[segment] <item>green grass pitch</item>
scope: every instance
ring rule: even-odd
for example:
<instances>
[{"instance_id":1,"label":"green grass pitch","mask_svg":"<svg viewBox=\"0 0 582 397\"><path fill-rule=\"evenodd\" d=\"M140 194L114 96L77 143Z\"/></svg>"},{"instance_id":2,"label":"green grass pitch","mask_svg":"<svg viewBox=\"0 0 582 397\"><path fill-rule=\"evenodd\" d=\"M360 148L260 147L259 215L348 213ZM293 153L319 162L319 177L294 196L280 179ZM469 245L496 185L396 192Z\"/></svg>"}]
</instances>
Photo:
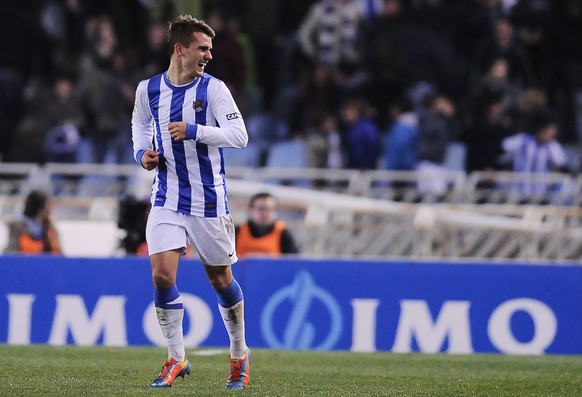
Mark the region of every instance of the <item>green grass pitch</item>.
<instances>
[{"instance_id":1,"label":"green grass pitch","mask_svg":"<svg viewBox=\"0 0 582 397\"><path fill-rule=\"evenodd\" d=\"M64 346L56 347L43 345L23 346L0 345L0 396L227 396L236 393L247 396L457 396L519 397L524 396L582 396L582 356L512 356L479 354L471 355L448 355L295 351L254 349L252 354L250 387L243 391L226 391L224 385L228 370L228 355L227 350L191 349L187 351L193 367L192 375L178 378L172 388L152 389L148 384L156 375L165 357L165 349L148 347L117 348Z\"/></svg>"}]
</instances>

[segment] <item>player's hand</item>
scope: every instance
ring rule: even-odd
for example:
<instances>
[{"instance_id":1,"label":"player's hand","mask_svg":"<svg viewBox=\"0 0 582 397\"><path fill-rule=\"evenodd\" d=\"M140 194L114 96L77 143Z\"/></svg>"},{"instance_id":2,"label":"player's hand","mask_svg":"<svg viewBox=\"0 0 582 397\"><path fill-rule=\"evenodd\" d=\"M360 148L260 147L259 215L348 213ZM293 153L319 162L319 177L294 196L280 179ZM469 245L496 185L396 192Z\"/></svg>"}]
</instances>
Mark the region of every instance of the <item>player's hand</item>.
<instances>
[{"instance_id":1,"label":"player's hand","mask_svg":"<svg viewBox=\"0 0 582 397\"><path fill-rule=\"evenodd\" d=\"M186 139L187 123L182 121L180 122L170 122L168 125L168 130L173 140L178 141L182 141Z\"/></svg>"},{"instance_id":2,"label":"player's hand","mask_svg":"<svg viewBox=\"0 0 582 397\"><path fill-rule=\"evenodd\" d=\"M157 167L157 166L159 162L159 153L156 151L152 150L149 150L145 151L141 158L141 164L145 169L149 171Z\"/></svg>"}]
</instances>

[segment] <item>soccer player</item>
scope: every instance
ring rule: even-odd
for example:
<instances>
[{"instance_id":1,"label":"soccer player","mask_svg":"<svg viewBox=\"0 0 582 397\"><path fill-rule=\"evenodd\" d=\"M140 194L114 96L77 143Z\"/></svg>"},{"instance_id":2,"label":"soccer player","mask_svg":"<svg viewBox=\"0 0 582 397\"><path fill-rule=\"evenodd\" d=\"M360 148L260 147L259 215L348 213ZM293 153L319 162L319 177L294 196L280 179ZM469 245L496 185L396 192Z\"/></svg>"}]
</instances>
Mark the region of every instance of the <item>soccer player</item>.
<instances>
[{"instance_id":1,"label":"soccer player","mask_svg":"<svg viewBox=\"0 0 582 397\"><path fill-rule=\"evenodd\" d=\"M146 226L146 238L151 262L157 318L168 346L168 357L157 378L152 381L151 387L171 387L177 377L183 377L191 372L191 364L186 357L183 336L183 302L176 284L177 267L188 243L193 244L204 266L207 277L218 298L218 307L230 339L230 373L226 381L226 389L245 389L249 381L250 351L246 344L245 336L243 291L231 272L231 265L237 262L234 228L228 205L222 147L244 148L249 140L244 122L231 93L223 82L204 72L206 66L212 58L212 43L215 33L205 22L188 15L181 15L169 26L168 39L170 63L167 71L140 82L136 90L136 100L132 118L132 135L135 160L147 170L156 170L151 197L152 206Z\"/></svg>"}]
</instances>

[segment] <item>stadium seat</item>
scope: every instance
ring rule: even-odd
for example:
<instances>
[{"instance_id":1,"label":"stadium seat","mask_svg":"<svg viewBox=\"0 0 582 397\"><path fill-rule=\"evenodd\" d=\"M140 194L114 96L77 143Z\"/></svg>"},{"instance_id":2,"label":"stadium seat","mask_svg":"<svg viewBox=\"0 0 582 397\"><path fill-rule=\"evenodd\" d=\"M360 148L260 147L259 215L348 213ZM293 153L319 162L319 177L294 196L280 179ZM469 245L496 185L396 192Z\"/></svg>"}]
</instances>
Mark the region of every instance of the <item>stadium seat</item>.
<instances>
[{"instance_id":1,"label":"stadium seat","mask_svg":"<svg viewBox=\"0 0 582 397\"><path fill-rule=\"evenodd\" d=\"M267 168L305 168L307 164L307 149L306 144L303 140L297 139L274 143L268 150L267 154L266 165ZM311 181L304 179L287 180L283 179L269 179L265 182L287 185L290 185L302 187L311 187Z\"/></svg>"},{"instance_id":2,"label":"stadium seat","mask_svg":"<svg viewBox=\"0 0 582 397\"><path fill-rule=\"evenodd\" d=\"M286 123L281 118L274 114L270 113L258 113L248 117L245 121L250 140L258 144L262 148L276 142L280 142L288 138L289 129Z\"/></svg>"},{"instance_id":3,"label":"stadium seat","mask_svg":"<svg viewBox=\"0 0 582 397\"><path fill-rule=\"evenodd\" d=\"M253 143L249 143L246 148L242 149L230 148L223 148L223 155L225 159L225 167L258 167L260 164L260 159L261 153L260 149L258 145Z\"/></svg>"},{"instance_id":4,"label":"stadium seat","mask_svg":"<svg viewBox=\"0 0 582 397\"><path fill-rule=\"evenodd\" d=\"M454 141L448 144L444 165L445 169L453 171L465 171L466 145L461 142Z\"/></svg>"},{"instance_id":5,"label":"stadium seat","mask_svg":"<svg viewBox=\"0 0 582 397\"><path fill-rule=\"evenodd\" d=\"M108 197L115 196L121 193L122 189L122 182L119 177L110 175L85 175L81 177L76 193L76 195L80 197Z\"/></svg>"},{"instance_id":6,"label":"stadium seat","mask_svg":"<svg viewBox=\"0 0 582 397\"><path fill-rule=\"evenodd\" d=\"M266 165L268 167L295 168L302 168L306 167L307 150L305 142L302 140L296 139L281 142L274 144L269 148L267 156Z\"/></svg>"}]
</instances>

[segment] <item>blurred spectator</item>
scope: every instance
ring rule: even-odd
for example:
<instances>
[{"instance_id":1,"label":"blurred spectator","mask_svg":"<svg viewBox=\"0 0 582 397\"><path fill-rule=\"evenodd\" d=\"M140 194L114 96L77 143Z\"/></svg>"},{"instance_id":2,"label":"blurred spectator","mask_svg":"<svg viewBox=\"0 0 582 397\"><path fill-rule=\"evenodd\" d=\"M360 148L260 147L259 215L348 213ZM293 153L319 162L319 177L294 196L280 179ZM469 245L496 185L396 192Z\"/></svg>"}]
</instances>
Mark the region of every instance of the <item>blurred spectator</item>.
<instances>
[{"instance_id":1,"label":"blurred spectator","mask_svg":"<svg viewBox=\"0 0 582 397\"><path fill-rule=\"evenodd\" d=\"M47 162L64 163L75 163L77 159L77 152L80 140L80 135L77 128L71 124L64 124L52 128L47 133L45 140L45 159Z\"/></svg>"},{"instance_id":2,"label":"blurred spectator","mask_svg":"<svg viewBox=\"0 0 582 397\"><path fill-rule=\"evenodd\" d=\"M280 94L277 103L277 112L282 113L288 121L290 129L294 131L299 131L311 128L317 127L320 115L323 114L336 112L341 103L342 96L337 87L323 68L318 68L314 69L305 67L298 69L298 73L295 77L293 86L284 88Z\"/></svg>"},{"instance_id":3,"label":"blurred spectator","mask_svg":"<svg viewBox=\"0 0 582 397\"><path fill-rule=\"evenodd\" d=\"M314 69L311 73L323 102L325 110L330 110L338 106L347 95L357 93L362 87L366 79L364 72L361 66L361 32L364 16L358 2L354 0L320 0L312 6L300 25L298 31L298 38L299 46Z\"/></svg>"},{"instance_id":4,"label":"blurred spectator","mask_svg":"<svg viewBox=\"0 0 582 397\"><path fill-rule=\"evenodd\" d=\"M277 15L277 30L275 38L275 46L277 49L279 68L277 77L278 83L287 86L293 82L294 78L298 73L298 69L306 67L296 61L301 58L301 51L298 40L298 29L313 4L320 0L280 0Z\"/></svg>"},{"instance_id":5,"label":"blurred spectator","mask_svg":"<svg viewBox=\"0 0 582 397\"><path fill-rule=\"evenodd\" d=\"M531 133L523 132L505 138L502 143L503 148L509 155L515 172L536 172L567 171L567 158L562 146L557 139L558 131L558 127L555 118L548 109L541 110L532 118L531 125Z\"/></svg>"},{"instance_id":6,"label":"blurred spectator","mask_svg":"<svg viewBox=\"0 0 582 397\"><path fill-rule=\"evenodd\" d=\"M73 79L66 77L58 77L54 83L53 88L53 94L44 108L48 114L49 120L47 124L48 131L45 140L45 157L47 162L76 162L81 132L86 126L84 113L75 94L75 85Z\"/></svg>"},{"instance_id":7,"label":"blurred spectator","mask_svg":"<svg viewBox=\"0 0 582 397\"><path fill-rule=\"evenodd\" d=\"M494 99L499 102L500 107L499 111L504 115L504 122L509 122L508 128L512 128L513 124L517 120L519 113L519 100L522 90L520 86L512 82L509 78L510 73L509 64L505 58L495 58L485 73L478 80L467 95L467 99L464 103L464 108L458 109L462 114L460 117L465 135L474 135L475 123L482 121L484 116L487 117L489 103Z\"/></svg>"},{"instance_id":8,"label":"blurred spectator","mask_svg":"<svg viewBox=\"0 0 582 397\"><path fill-rule=\"evenodd\" d=\"M254 45L250 35L243 31L241 25L242 21L239 15L233 13L228 15L227 24L227 28L230 33L238 42L243 52L245 69L245 77L242 89L238 96L237 102L243 115L248 115L258 112L262 109L261 98L261 94L257 82L257 68L256 55Z\"/></svg>"},{"instance_id":9,"label":"blurred spectator","mask_svg":"<svg viewBox=\"0 0 582 397\"><path fill-rule=\"evenodd\" d=\"M34 162L38 163L53 162L75 162L79 141L79 137L85 126L85 119L83 110L75 93L75 84L72 78L65 76L59 76L51 83L40 80L36 80L34 85L30 84L33 95L27 103L26 110L14 133L14 141L15 145L12 151L14 158L21 162Z\"/></svg>"},{"instance_id":10,"label":"blurred spectator","mask_svg":"<svg viewBox=\"0 0 582 397\"><path fill-rule=\"evenodd\" d=\"M548 101L545 93L537 89L529 89L521 92L518 101L518 107L514 122L514 131L532 131L532 120L534 120L537 114L548 107Z\"/></svg>"},{"instance_id":11,"label":"blurred spectator","mask_svg":"<svg viewBox=\"0 0 582 397\"><path fill-rule=\"evenodd\" d=\"M515 105L516 105L519 94L522 90L521 86L512 82L510 78L511 72L511 65L504 57L500 57L494 59L489 67L479 80L476 89L476 94L477 96L481 95L488 96L492 94L500 94L503 100L505 109L510 112Z\"/></svg>"},{"instance_id":12,"label":"blurred spectator","mask_svg":"<svg viewBox=\"0 0 582 397\"><path fill-rule=\"evenodd\" d=\"M169 63L168 59L167 36L168 25L166 23L158 22L153 22L147 27L146 47L142 56L142 60L143 67L141 73L144 77L154 75L165 71L168 67Z\"/></svg>"},{"instance_id":13,"label":"blurred spectator","mask_svg":"<svg viewBox=\"0 0 582 397\"><path fill-rule=\"evenodd\" d=\"M247 68L245 54L242 47L237 38L227 26L227 11L219 8L216 8L209 12L206 22L212 27L216 35L213 41L213 50L212 48L213 59L205 69L206 72L224 81L232 93L237 103L239 97L245 88L247 76Z\"/></svg>"},{"instance_id":14,"label":"blurred spectator","mask_svg":"<svg viewBox=\"0 0 582 397\"><path fill-rule=\"evenodd\" d=\"M107 151L113 146L118 125L118 113L120 109L120 103L121 95L113 75L115 56L118 50L118 40L114 25L109 16L103 15L90 19L87 23L87 49L82 58L78 86L79 94L86 112L88 129L84 138L88 148L88 152L81 156L83 162L105 163Z\"/></svg>"},{"instance_id":15,"label":"blurred spectator","mask_svg":"<svg viewBox=\"0 0 582 397\"><path fill-rule=\"evenodd\" d=\"M31 78L37 74L47 74L51 72L52 65L50 61L51 47L45 31L41 28L40 19L40 2L24 2L17 0L5 0L2 4L3 11L0 15L0 36L2 40L0 55L0 161L21 161L17 156L12 154L12 148L17 145L13 142L15 131L25 112L25 89ZM25 43L35 49L23 55L22 47Z\"/></svg>"},{"instance_id":16,"label":"blurred spectator","mask_svg":"<svg viewBox=\"0 0 582 397\"><path fill-rule=\"evenodd\" d=\"M491 9L494 5L488 4L481 0L416 0L406 2L413 10L413 18L416 24L423 27L429 31L431 35L437 36L440 40L447 43L455 54L456 62L465 68L477 43L481 42L485 36L491 36Z\"/></svg>"},{"instance_id":17,"label":"blurred spectator","mask_svg":"<svg viewBox=\"0 0 582 397\"><path fill-rule=\"evenodd\" d=\"M378 127L370 115L370 107L363 101L354 99L348 101L342 105L341 112L341 119L343 126L343 133L344 147L346 151L346 165L347 169L368 170L377 169L378 162L382 149L380 131Z\"/></svg>"},{"instance_id":18,"label":"blurred spectator","mask_svg":"<svg viewBox=\"0 0 582 397\"><path fill-rule=\"evenodd\" d=\"M543 75L544 42L546 33L547 16L552 3L548 0L517 0L513 6L509 9L509 18L520 40L523 44L528 56L532 61L536 75L541 76Z\"/></svg>"},{"instance_id":19,"label":"blurred spectator","mask_svg":"<svg viewBox=\"0 0 582 397\"><path fill-rule=\"evenodd\" d=\"M425 111L422 113L420 121L420 130L418 154L420 161L428 161L437 164L442 164L445 159L447 147L451 140L455 138L457 133L454 124L455 106L449 98L442 94L437 92L427 95L424 101Z\"/></svg>"},{"instance_id":20,"label":"blurred spectator","mask_svg":"<svg viewBox=\"0 0 582 397\"><path fill-rule=\"evenodd\" d=\"M284 118L293 130L303 130L307 128L316 128L319 114L326 113L327 109L323 107L312 108L311 104L319 104L319 100L312 100L314 94L318 94L317 89L311 89L312 85L313 66L309 58L301 49L298 38L298 28L311 8L318 0L278 0L277 23L271 60L274 64L269 71L263 71L258 82L263 82L265 73L270 73L274 75L269 79L276 83L274 92L268 93L260 93L269 102L268 107ZM264 67L262 58L257 64L258 72ZM269 96L273 96L273 100L269 101Z\"/></svg>"},{"instance_id":21,"label":"blurred spectator","mask_svg":"<svg viewBox=\"0 0 582 397\"><path fill-rule=\"evenodd\" d=\"M78 73L79 61L79 56L82 50L84 42L84 11L89 1L73 0L42 0L43 4L41 10L41 25L50 43L51 50L50 57L50 61L54 66L54 70L64 74L73 76Z\"/></svg>"},{"instance_id":22,"label":"blurred spectator","mask_svg":"<svg viewBox=\"0 0 582 397\"><path fill-rule=\"evenodd\" d=\"M513 172L528 173L566 172L568 161L566 154L562 146L557 139L558 130L558 126L554 117L548 108L538 112L532 120L531 132L522 132L505 138L502 143L502 147L507 154L512 166ZM547 190L548 184L531 182L532 183L521 183L517 187L522 197L527 198L528 196L542 194Z\"/></svg>"},{"instance_id":23,"label":"blurred spectator","mask_svg":"<svg viewBox=\"0 0 582 397\"><path fill-rule=\"evenodd\" d=\"M558 0L551 2L545 21L543 36L543 56L544 74L543 86L548 98L549 106L556 111L557 120L560 126L560 138L562 142L582 144L582 110L578 110L577 115L576 102L580 103L580 94L582 87L582 2L578 0Z\"/></svg>"},{"instance_id":24,"label":"blurred spectator","mask_svg":"<svg viewBox=\"0 0 582 397\"><path fill-rule=\"evenodd\" d=\"M284 221L278 219L278 203L275 197L269 193L261 192L252 196L249 202L247 222L236 227L236 248L237 256L241 257L252 254L260 254L278 256L284 254L296 254L299 250L291 233L288 229Z\"/></svg>"},{"instance_id":25,"label":"blurred spectator","mask_svg":"<svg viewBox=\"0 0 582 397\"><path fill-rule=\"evenodd\" d=\"M535 86L538 82L538 80L529 55L514 32L513 26L509 20L505 18L500 18L496 21L494 35L486 37L477 47L473 55L471 71L471 77L472 85L476 85L483 74L490 73L491 65L493 65L501 59L505 60L507 64L506 68L508 72L507 80L512 84L522 88Z\"/></svg>"},{"instance_id":26,"label":"blurred spectator","mask_svg":"<svg viewBox=\"0 0 582 397\"><path fill-rule=\"evenodd\" d=\"M418 170L421 174L419 178L419 184L418 188L420 192L434 195L438 197L442 196L446 193L447 187L444 172L444 165L449 145L457 136L457 132L455 122L455 114L456 110L455 106L449 98L442 94L436 92L428 95L424 99L424 103L425 109L420 118L419 129L420 127L418 150Z\"/></svg>"},{"instance_id":27,"label":"blurred spectator","mask_svg":"<svg viewBox=\"0 0 582 397\"><path fill-rule=\"evenodd\" d=\"M368 22L372 21L377 18L379 14L380 14L386 0L357 0L360 7L364 16L365 21Z\"/></svg>"},{"instance_id":28,"label":"blurred spectator","mask_svg":"<svg viewBox=\"0 0 582 397\"><path fill-rule=\"evenodd\" d=\"M307 140L308 154L307 159L309 167L317 168L338 169L343 168L343 151L337 118L332 114L327 113L322 115L319 122L319 126L308 133Z\"/></svg>"},{"instance_id":29,"label":"blurred spectator","mask_svg":"<svg viewBox=\"0 0 582 397\"><path fill-rule=\"evenodd\" d=\"M415 111L412 103L408 97L403 95L392 103L389 107L389 116L392 121L388 130L385 142L384 152L385 158L385 168L389 170L402 171L408 171L416 169L419 161L417 157L419 133L418 117Z\"/></svg>"},{"instance_id":30,"label":"blurred spectator","mask_svg":"<svg viewBox=\"0 0 582 397\"><path fill-rule=\"evenodd\" d=\"M79 79L78 92L86 114L88 127L85 132L80 157L83 162L103 163L107 162L122 163L133 163L131 146L130 119L133 107L135 87L141 76L136 64L136 53L131 49L121 48L118 44L118 37L112 19L106 15L101 15L90 19L87 24L87 32L88 48L82 59Z\"/></svg>"},{"instance_id":31,"label":"blurred spectator","mask_svg":"<svg viewBox=\"0 0 582 397\"><path fill-rule=\"evenodd\" d=\"M505 124L508 118L515 124L513 131L525 131L529 116L517 108L521 90L535 89L556 112L561 142L579 144L582 140L579 124L582 114L576 108L577 94L582 88L582 2L575 0L280 0L272 3L259 0L173 0L151 1L45 0L22 3L15 0L6 0L0 24L0 36L19 40L4 40L0 54L0 161L44 162L44 141L48 130L58 125L50 116L76 113L77 103L83 107L82 121L72 123L82 136L77 158L87 162L130 162L124 148L128 144L127 120L132 109L127 107L134 90L127 90L144 76L162 72L167 66L166 39L167 23L179 10L206 18L228 45L223 46L217 37L214 52L226 51L226 55L218 56L225 64L210 62L208 71L230 84L245 114L272 111L287 121L291 131L319 130L321 114L336 114L346 100L362 96L378 113L373 117L378 126L388 126L392 121L385 109L419 84L429 84L445 94L458 107L454 119L461 119L465 138L482 128L491 116L484 105L501 91L505 92L501 113ZM51 103L49 81L56 73L67 76L77 89L69 106ZM55 129L51 147L62 149L63 138L71 136L69 127ZM20 42L34 42L35 52L25 57L18 55ZM61 153L47 161L70 161L71 155Z\"/></svg>"},{"instance_id":32,"label":"blurred spectator","mask_svg":"<svg viewBox=\"0 0 582 397\"><path fill-rule=\"evenodd\" d=\"M42 254L40 253L60 254L61 252L59 237L51 219L51 205L49 197L45 192L34 190L29 193L26 198L23 213L20 219L9 224L9 242L6 252L18 252L28 254Z\"/></svg>"},{"instance_id":33,"label":"blurred spectator","mask_svg":"<svg viewBox=\"0 0 582 397\"><path fill-rule=\"evenodd\" d=\"M17 125L11 134L13 143L10 157L10 161L41 163L45 163L45 141L47 132L50 127L50 123L51 115L46 111L45 106L54 102L50 85L45 81L39 78L29 81L30 96L25 103L25 110Z\"/></svg>"},{"instance_id":34,"label":"blurred spectator","mask_svg":"<svg viewBox=\"0 0 582 397\"><path fill-rule=\"evenodd\" d=\"M356 1L350 0L321 0L312 6L299 28L298 35L301 48L316 65L324 65L332 69L357 65L360 58L358 36L363 17L362 11Z\"/></svg>"},{"instance_id":35,"label":"blurred spectator","mask_svg":"<svg viewBox=\"0 0 582 397\"><path fill-rule=\"evenodd\" d=\"M511 128L511 120L503 105L504 98L502 94L498 93L490 93L492 94L482 96L475 110L474 121L471 128L467 130L464 139L467 149L466 163L465 167L467 172L480 171L494 171L504 168L500 161L503 153L501 142L510 134Z\"/></svg>"},{"instance_id":36,"label":"blurred spectator","mask_svg":"<svg viewBox=\"0 0 582 397\"><path fill-rule=\"evenodd\" d=\"M134 53L126 50L120 50L115 52L113 59L113 69L110 76L109 99L115 107L110 113L115 125L115 131L112 140L110 150L113 162L121 164L134 164L131 134L131 117L135 100L135 88L139 82L139 74Z\"/></svg>"},{"instance_id":37,"label":"blurred spectator","mask_svg":"<svg viewBox=\"0 0 582 397\"><path fill-rule=\"evenodd\" d=\"M378 18L366 28L364 34L365 52L364 61L366 70L370 77L366 95L374 107L378 109L387 109L390 102L420 82L425 82L447 90L449 95L454 93L459 94L458 86L462 76L461 72L464 64L454 50L452 46L438 35L416 22L411 14L406 12L406 2L399 0L387 0ZM384 124L384 120L380 119L379 123Z\"/></svg>"}]
</instances>

